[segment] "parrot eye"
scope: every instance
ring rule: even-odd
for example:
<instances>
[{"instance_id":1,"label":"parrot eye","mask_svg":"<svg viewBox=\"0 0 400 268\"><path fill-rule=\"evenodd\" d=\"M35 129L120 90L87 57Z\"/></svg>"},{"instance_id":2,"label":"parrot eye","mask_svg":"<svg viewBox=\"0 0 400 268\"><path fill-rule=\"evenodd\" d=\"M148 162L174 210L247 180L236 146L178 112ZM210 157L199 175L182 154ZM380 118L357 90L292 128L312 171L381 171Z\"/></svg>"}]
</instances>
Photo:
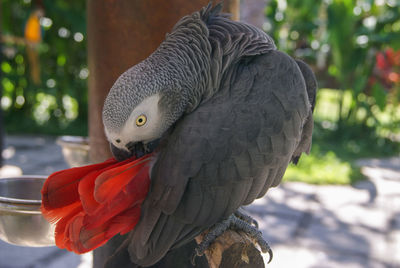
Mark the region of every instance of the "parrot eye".
<instances>
[{"instance_id":1,"label":"parrot eye","mask_svg":"<svg viewBox=\"0 0 400 268\"><path fill-rule=\"evenodd\" d=\"M141 115L137 117L136 120L136 124L138 127L142 126L146 123L147 119L148 118L144 115Z\"/></svg>"}]
</instances>

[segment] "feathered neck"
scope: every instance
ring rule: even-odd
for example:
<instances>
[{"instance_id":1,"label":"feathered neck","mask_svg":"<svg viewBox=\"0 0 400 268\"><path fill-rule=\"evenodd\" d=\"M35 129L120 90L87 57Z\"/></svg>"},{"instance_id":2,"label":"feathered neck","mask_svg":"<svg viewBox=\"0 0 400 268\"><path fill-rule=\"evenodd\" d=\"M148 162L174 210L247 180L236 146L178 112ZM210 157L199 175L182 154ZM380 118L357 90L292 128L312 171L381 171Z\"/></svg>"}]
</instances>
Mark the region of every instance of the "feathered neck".
<instances>
[{"instance_id":1,"label":"feathered neck","mask_svg":"<svg viewBox=\"0 0 400 268\"><path fill-rule=\"evenodd\" d=\"M208 98L218 91L224 76L231 66L239 61L242 57L258 55L276 49L274 42L269 36L259 29L253 26L243 23L230 20L227 15L221 13L222 5L218 4L214 7L210 4L199 11L184 17L175 25L170 34L166 34L166 39L149 59L155 57L162 61L167 63L169 76L178 81L180 90L187 102L186 111L190 112L203 100Z\"/></svg>"},{"instance_id":2,"label":"feathered neck","mask_svg":"<svg viewBox=\"0 0 400 268\"><path fill-rule=\"evenodd\" d=\"M233 21L229 19L229 15L221 13L222 3L219 3L214 7L210 4L199 12L203 21L207 26L209 33L208 39L212 48L211 57L211 61L212 61L210 73L213 78L213 85L211 94L215 93L219 88L224 76L231 66L237 63L242 57L253 56L266 53L271 50L275 50L276 47L271 37L256 27L242 22Z\"/></svg>"}]
</instances>

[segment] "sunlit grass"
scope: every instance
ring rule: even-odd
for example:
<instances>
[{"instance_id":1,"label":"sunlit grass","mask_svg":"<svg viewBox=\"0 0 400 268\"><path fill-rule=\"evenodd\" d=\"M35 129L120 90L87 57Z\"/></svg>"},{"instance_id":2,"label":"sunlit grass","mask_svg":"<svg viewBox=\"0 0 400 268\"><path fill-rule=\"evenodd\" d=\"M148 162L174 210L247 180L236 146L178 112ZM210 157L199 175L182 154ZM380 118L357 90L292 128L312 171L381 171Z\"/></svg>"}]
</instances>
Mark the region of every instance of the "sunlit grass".
<instances>
[{"instance_id":1,"label":"sunlit grass","mask_svg":"<svg viewBox=\"0 0 400 268\"><path fill-rule=\"evenodd\" d=\"M363 178L357 167L353 167L351 163L340 158L332 151L328 151L327 153L322 153L319 149L319 147L315 145L309 155L303 155L297 165L290 164L284 176L284 181L300 181L313 184L350 184Z\"/></svg>"}]
</instances>

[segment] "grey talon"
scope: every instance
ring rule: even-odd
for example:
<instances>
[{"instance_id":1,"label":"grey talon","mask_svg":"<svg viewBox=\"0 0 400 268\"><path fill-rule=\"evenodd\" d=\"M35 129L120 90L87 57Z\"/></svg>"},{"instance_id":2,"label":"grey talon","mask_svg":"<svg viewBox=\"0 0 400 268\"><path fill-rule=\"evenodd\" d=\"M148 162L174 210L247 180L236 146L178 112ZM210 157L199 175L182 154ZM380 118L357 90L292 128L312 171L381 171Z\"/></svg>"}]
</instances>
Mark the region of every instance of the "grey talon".
<instances>
[{"instance_id":1,"label":"grey talon","mask_svg":"<svg viewBox=\"0 0 400 268\"><path fill-rule=\"evenodd\" d=\"M217 238L224 233L227 229L238 230L242 231L249 235L260 247L261 251L269 254L269 259L268 263L272 262L273 253L268 243L264 240L262 236L262 232L257 227L252 225L255 221L251 217L247 215L237 211L225 220L221 222L216 224L210 228L208 233L204 235L202 242L198 246L195 250L195 253L192 258L192 264L194 264L194 259L198 256L202 256L204 253Z\"/></svg>"}]
</instances>

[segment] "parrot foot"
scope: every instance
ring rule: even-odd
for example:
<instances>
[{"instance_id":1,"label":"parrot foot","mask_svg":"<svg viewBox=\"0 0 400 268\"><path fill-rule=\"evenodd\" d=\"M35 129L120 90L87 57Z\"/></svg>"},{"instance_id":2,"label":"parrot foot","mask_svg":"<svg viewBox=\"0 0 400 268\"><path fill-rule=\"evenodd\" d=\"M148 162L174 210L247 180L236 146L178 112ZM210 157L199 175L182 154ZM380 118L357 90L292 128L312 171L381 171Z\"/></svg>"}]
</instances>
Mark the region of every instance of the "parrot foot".
<instances>
[{"instance_id":1,"label":"parrot foot","mask_svg":"<svg viewBox=\"0 0 400 268\"><path fill-rule=\"evenodd\" d=\"M267 242L263 239L261 231L257 227L257 222L249 216L237 211L233 214L227 219L214 225L214 226L210 228L208 233L204 235L202 241L195 250L195 253L192 259L192 263L194 264L195 258L198 256L202 256L214 241L228 229L238 230L242 231L249 235L260 246L262 253L269 253L269 259L268 263L270 263L273 257L273 253L270 247Z\"/></svg>"},{"instance_id":2,"label":"parrot foot","mask_svg":"<svg viewBox=\"0 0 400 268\"><path fill-rule=\"evenodd\" d=\"M250 216L245 214L242 212L238 210L233 214L236 216L236 217L244 221L258 229L259 226L257 221Z\"/></svg>"}]
</instances>

